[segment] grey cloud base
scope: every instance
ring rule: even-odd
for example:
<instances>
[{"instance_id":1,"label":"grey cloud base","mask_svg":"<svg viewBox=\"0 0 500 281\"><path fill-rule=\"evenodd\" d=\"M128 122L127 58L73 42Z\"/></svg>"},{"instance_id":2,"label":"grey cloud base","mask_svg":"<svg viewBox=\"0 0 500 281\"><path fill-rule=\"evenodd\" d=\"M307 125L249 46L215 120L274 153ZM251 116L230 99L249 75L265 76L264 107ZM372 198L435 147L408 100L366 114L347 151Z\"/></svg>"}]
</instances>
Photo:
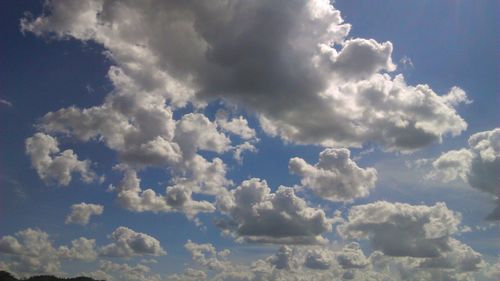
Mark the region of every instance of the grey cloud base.
<instances>
[{"instance_id":1,"label":"grey cloud base","mask_svg":"<svg viewBox=\"0 0 500 281\"><path fill-rule=\"evenodd\" d=\"M267 133L295 143L359 145L367 141L375 141L388 150L411 151L442 139L445 134L458 134L466 128L466 124L453 107L467 101L465 92L455 87L447 95L439 96L426 85L409 86L401 75L394 77L382 73L396 69L391 58L393 46L390 42L379 43L374 40L359 38L346 40L351 26L343 22L340 13L326 1L236 1L225 3L206 1L161 2L137 1L120 2L89 0L80 2L50 1L45 14L37 18L24 18L21 30L41 36L50 36L97 42L107 49L110 58L139 91L161 93L174 107L184 105L189 102L199 105L215 98L223 98L230 102L249 108L260 116L261 125Z\"/></svg>"}]
</instances>

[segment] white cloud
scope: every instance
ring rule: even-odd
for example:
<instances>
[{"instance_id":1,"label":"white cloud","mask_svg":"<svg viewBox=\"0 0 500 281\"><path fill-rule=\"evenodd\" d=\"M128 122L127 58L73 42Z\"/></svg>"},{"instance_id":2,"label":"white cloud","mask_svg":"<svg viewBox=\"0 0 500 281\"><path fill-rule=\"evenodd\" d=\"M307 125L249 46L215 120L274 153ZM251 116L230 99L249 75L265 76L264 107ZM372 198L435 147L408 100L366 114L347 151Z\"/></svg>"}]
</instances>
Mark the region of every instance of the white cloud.
<instances>
[{"instance_id":1,"label":"white cloud","mask_svg":"<svg viewBox=\"0 0 500 281\"><path fill-rule=\"evenodd\" d=\"M181 185L168 186L164 195L158 194L152 189L147 189L143 190L140 186L140 181L136 171L128 169L124 170L124 177L122 181L116 189L117 193L117 200L120 205L125 208L132 211L139 212L149 211L154 212L172 212L177 211L184 212L189 218L193 218L198 212L214 212L215 208L209 201L196 201L192 199L191 190Z\"/></svg>"},{"instance_id":2,"label":"white cloud","mask_svg":"<svg viewBox=\"0 0 500 281\"><path fill-rule=\"evenodd\" d=\"M254 111L260 116L261 124L266 132L279 134L284 140L299 143L357 145L369 141L376 141L389 150L412 151L433 142L440 142L445 134L458 134L467 127L454 108L458 102L467 102L466 96L455 87L449 95L439 96L426 85L407 86L403 76L391 77L385 73L396 69L391 58L393 46L390 42L379 43L372 39L348 39L350 25L343 22L339 12L327 0L298 2L238 1L230 3L211 2L178 4L169 2L152 4L148 1L114 4L101 1L85 1L81 3L50 2L42 16L33 18L24 18L21 23L22 31L61 39L70 37L85 41L92 40L104 46L108 55L128 80L115 81L115 87L134 87L135 92L145 92L159 96L176 107L191 102L198 106L205 104L207 100L221 98ZM108 125L119 125L109 119Z\"/></svg>"},{"instance_id":3,"label":"white cloud","mask_svg":"<svg viewBox=\"0 0 500 281\"><path fill-rule=\"evenodd\" d=\"M37 229L28 228L18 232L13 236L7 235L0 238L0 254L4 255L9 258L2 267L15 273L22 276L37 274L61 274L61 260L72 260L91 261L96 259L95 240L82 237L72 241L70 246L61 246L57 248L54 246L47 233Z\"/></svg>"},{"instance_id":4,"label":"white cloud","mask_svg":"<svg viewBox=\"0 0 500 281\"><path fill-rule=\"evenodd\" d=\"M158 281L163 280L160 275L152 273L150 268L148 266L141 264L134 265L132 266L126 263L115 263L110 261L102 260L99 265L99 269L96 271L89 274L96 278L107 278L104 280L112 281L116 280L125 281ZM117 276L116 279L111 276Z\"/></svg>"},{"instance_id":5,"label":"white cloud","mask_svg":"<svg viewBox=\"0 0 500 281\"><path fill-rule=\"evenodd\" d=\"M256 133L254 129L249 127L248 122L242 115L237 118L233 118L229 120L226 112L222 110L218 110L216 117L216 121L218 125L225 131L229 132L240 137L245 140L250 140L256 138Z\"/></svg>"},{"instance_id":6,"label":"white cloud","mask_svg":"<svg viewBox=\"0 0 500 281\"><path fill-rule=\"evenodd\" d=\"M500 167L500 127L495 129L474 134L468 140L469 147L458 150L452 150L445 153L432 162L433 170L425 177L432 179L447 182L457 179L461 179L472 187L492 195L498 200L498 195L500 192L500 175L497 168ZM500 207L499 205L488 218L500 220Z\"/></svg>"},{"instance_id":7,"label":"white cloud","mask_svg":"<svg viewBox=\"0 0 500 281\"><path fill-rule=\"evenodd\" d=\"M378 202L355 206L350 209L347 221L343 224L339 225L338 230L342 237L346 238L363 239L369 240L373 249L381 251L385 254L391 256L430 257L437 257L444 253L452 250L451 235L457 232L461 219L461 215L448 209L444 203L438 203L434 206L416 205L378 201Z\"/></svg>"},{"instance_id":8,"label":"white cloud","mask_svg":"<svg viewBox=\"0 0 500 281\"><path fill-rule=\"evenodd\" d=\"M175 140L180 146L183 152L191 157L198 149L203 150L212 151L220 153L229 150L230 140L222 133L217 130L217 125L213 123L206 117L202 114L190 113L183 116L178 122L176 127Z\"/></svg>"},{"instance_id":9,"label":"white cloud","mask_svg":"<svg viewBox=\"0 0 500 281\"><path fill-rule=\"evenodd\" d=\"M303 244L320 243L326 240L321 234L330 230L333 220L328 218L322 209L309 207L304 200L296 196L292 188L280 186L276 192L272 193L265 180L254 178L243 182L227 196L219 197L218 201L221 211L227 215L228 219L222 219L217 222L219 227L239 240L268 243Z\"/></svg>"},{"instance_id":10,"label":"white cloud","mask_svg":"<svg viewBox=\"0 0 500 281\"><path fill-rule=\"evenodd\" d=\"M26 153L30 156L32 164L41 179L49 182L53 180L60 185L67 186L70 182L72 178L72 173L76 172L80 174L81 178L84 182L89 183L96 180L97 176L90 168L91 163L88 159L83 161L78 160L78 156L70 149L60 152L57 140L49 135L41 133L37 133L25 141Z\"/></svg>"},{"instance_id":11,"label":"white cloud","mask_svg":"<svg viewBox=\"0 0 500 281\"><path fill-rule=\"evenodd\" d=\"M73 204L71 207L71 212L66 218L66 224L71 224L69 223L76 224L85 225L89 223L90 217L94 215L101 215L105 209L102 205L94 204L88 204L83 202L79 204Z\"/></svg>"},{"instance_id":12,"label":"white cloud","mask_svg":"<svg viewBox=\"0 0 500 281\"><path fill-rule=\"evenodd\" d=\"M101 248L99 254L108 257L130 257L138 255L148 255L159 256L166 255L166 251L161 246L159 241L153 237L144 233L136 232L126 227L120 226L109 237L113 242Z\"/></svg>"},{"instance_id":13,"label":"white cloud","mask_svg":"<svg viewBox=\"0 0 500 281\"><path fill-rule=\"evenodd\" d=\"M9 101L4 99L0 99L0 104L10 107L13 107L13 104Z\"/></svg>"},{"instance_id":14,"label":"white cloud","mask_svg":"<svg viewBox=\"0 0 500 281\"><path fill-rule=\"evenodd\" d=\"M230 253L229 250L217 251L213 245L209 243L202 244L198 244L188 240L184 247L189 251L191 255L193 260L198 264L207 268L211 270L222 270L229 266L229 263L226 259L227 255Z\"/></svg>"},{"instance_id":15,"label":"white cloud","mask_svg":"<svg viewBox=\"0 0 500 281\"><path fill-rule=\"evenodd\" d=\"M373 168L367 168L365 169L358 167L354 161L350 159L350 151L347 149L335 149L331 148L321 152L319 158L319 162L313 166L309 164L303 159L296 157L289 160L289 169L295 174L300 175L302 185L310 189L318 196L324 199L335 201L350 201L354 199L367 196L372 188L375 186L375 182L377 178L377 171Z\"/></svg>"},{"instance_id":16,"label":"white cloud","mask_svg":"<svg viewBox=\"0 0 500 281\"><path fill-rule=\"evenodd\" d=\"M91 261L95 260L97 258L96 245L94 239L88 239L83 237L79 237L81 238L72 241L70 247L64 246L59 247L58 252L59 256L64 259Z\"/></svg>"}]
</instances>

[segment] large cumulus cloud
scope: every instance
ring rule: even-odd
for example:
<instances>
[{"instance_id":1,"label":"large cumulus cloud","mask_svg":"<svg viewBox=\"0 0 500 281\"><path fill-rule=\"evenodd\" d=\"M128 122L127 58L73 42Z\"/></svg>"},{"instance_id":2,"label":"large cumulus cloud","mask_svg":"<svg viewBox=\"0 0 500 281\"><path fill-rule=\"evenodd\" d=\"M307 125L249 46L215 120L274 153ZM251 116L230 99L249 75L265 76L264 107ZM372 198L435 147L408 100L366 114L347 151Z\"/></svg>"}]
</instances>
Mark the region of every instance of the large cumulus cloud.
<instances>
[{"instance_id":1,"label":"large cumulus cloud","mask_svg":"<svg viewBox=\"0 0 500 281\"><path fill-rule=\"evenodd\" d=\"M261 124L266 132L279 135L285 140L300 143L359 145L368 140L375 140L387 149L407 151L417 149L432 142L440 141L445 134L458 134L467 127L454 108L458 102L465 102L467 98L457 99L456 89L441 97L426 85L409 86L401 75L394 78L384 73L396 69L391 58L393 47L390 42L379 43L371 39L358 38L346 40L351 26L343 22L340 13L325 0L297 1L232 1L226 2L200 1L140 1L111 1L89 0L84 1L50 1L43 15L23 19L21 25L23 31L58 38L73 38L84 41L94 40L108 50L107 54L139 90L159 93L176 107L192 102L200 106L207 100L219 97L254 110L260 115Z\"/></svg>"}]
</instances>

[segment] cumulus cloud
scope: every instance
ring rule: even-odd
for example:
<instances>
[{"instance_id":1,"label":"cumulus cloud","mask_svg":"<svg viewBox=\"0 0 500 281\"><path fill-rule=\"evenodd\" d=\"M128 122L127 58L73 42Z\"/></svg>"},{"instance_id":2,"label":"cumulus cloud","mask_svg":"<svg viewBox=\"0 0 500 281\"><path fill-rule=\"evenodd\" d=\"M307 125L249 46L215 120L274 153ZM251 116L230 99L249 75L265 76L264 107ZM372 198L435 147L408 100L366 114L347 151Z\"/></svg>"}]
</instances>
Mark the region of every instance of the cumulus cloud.
<instances>
[{"instance_id":1,"label":"cumulus cloud","mask_svg":"<svg viewBox=\"0 0 500 281\"><path fill-rule=\"evenodd\" d=\"M466 128L466 124L454 109L458 102L467 102L466 96L455 88L447 95L439 96L426 85L407 86L403 76L390 77L387 73L396 69L391 58L393 47L390 42L379 43L372 39L356 38L346 40L351 26L343 22L340 12L327 1L236 1L224 3L210 2L164 3L87 1L79 3L52 0L46 7L46 11L38 17L25 17L21 23L22 31L60 39L73 38L83 41L94 41L106 48L107 54L138 90L161 95L175 107L191 102L199 106L207 100L221 98L255 111L260 116L261 124L266 132L281 136L284 140L299 143L358 145L367 141L376 141L389 150L412 151L433 142L439 142L445 134L457 135Z\"/></svg>"},{"instance_id":2,"label":"cumulus cloud","mask_svg":"<svg viewBox=\"0 0 500 281\"><path fill-rule=\"evenodd\" d=\"M369 240L373 248L381 251L385 254L391 256L430 257L438 257L443 253L451 251L453 248L451 235L457 232L461 219L461 215L448 209L444 203L438 203L434 206L418 205L412 205L400 203L391 203L383 201L355 206L350 209L347 221L343 224L339 225L338 230L342 237L346 238L363 239Z\"/></svg>"},{"instance_id":3,"label":"cumulus cloud","mask_svg":"<svg viewBox=\"0 0 500 281\"><path fill-rule=\"evenodd\" d=\"M303 199L296 196L293 189L281 186L273 194L266 181L255 178L244 181L235 189L225 196L218 199L220 210L228 216L216 222L225 232L240 240L268 243L306 244L326 242L321 233L330 231L333 220L327 217L322 209L309 207Z\"/></svg>"},{"instance_id":4,"label":"cumulus cloud","mask_svg":"<svg viewBox=\"0 0 500 281\"><path fill-rule=\"evenodd\" d=\"M3 270L8 270L22 276L37 274L55 274L61 276L67 275L60 269L63 261L78 261L89 262L96 261L100 257L117 257L128 258L146 255L159 256L166 255L166 251L161 246L159 241L149 235L137 232L125 227L118 227L109 237L113 242L101 247L97 246L95 240L82 237L75 239L68 245L55 246L48 233L37 229L29 228L18 232L13 235L0 236L0 255L2 259L0 266ZM108 280L161 280L158 275L149 273L149 267L142 265L135 267L130 267L126 264L116 264L101 260L99 269L93 272L84 273L85 275L94 276ZM114 279L113 275L118 272L120 278ZM158 279L144 279L153 276Z\"/></svg>"},{"instance_id":5,"label":"cumulus cloud","mask_svg":"<svg viewBox=\"0 0 500 281\"><path fill-rule=\"evenodd\" d=\"M193 218L198 212L211 212L215 211L215 207L209 201L196 201L192 199L192 193L190 189L182 185L176 185L167 187L164 195L158 194L152 189L148 188L143 190L140 185L140 179L135 170L125 169L122 181L116 189L118 203L123 207L131 211L138 212L150 211L153 212L172 212L179 211L185 213L189 218Z\"/></svg>"},{"instance_id":6,"label":"cumulus cloud","mask_svg":"<svg viewBox=\"0 0 500 281\"><path fill-rule=\"evenodd\" d=\"M364 268L368 266L369 262L361 249L359 244L353 241L352 243L345 245L340 253L338 253L336 257L337 261L342 268L347 269L360 268Z\"/></svg>"},{"instance_id":7,"label":"cumulus cloud","mask_svg":"<svg viewBox=\"0 0 500 281\"><path fill-rule=\"evenodd\" d=\"M88 224L91 216L96 215L101 215L105 209L102 205L94 204L88 204L83 202L79 204L73 204L71 207L71 212L66 218L66 224L77 224L84 225Z\"/></svg>"},{"instance_id":8,"label":"cumulus cloud","mask_svg":"<svg viewBox=\"0 0 500 281\"><path fill-rule=\"evenodd\" d=\"M295 174L300 175L302 185L310 189L318 196L325 199L333 201L349 201L358 198L367 196L372 188L375 186L375 182L377 178L377 171L373 168L367 168L365 169L358 167L354 161L350 159L350 151L347 149L335 149L331 148L321 152L319 158L319 162L313 166L307 163L304 159L296 157L289 160L289 169Z\"/></svg>"},{"instance_id":9,"label":"cumulus cloud","mask_svg":"<svg viewBox=\"0 0 500 281\"><path fill-rule=\"evenodd\" d=\"M41 179L48 182L53 181L63 186L67 186L70 182L72 178L72 174L76 172L80 174L82 180L87 183L94 181L97 177L90 167L91 163L89 160L78 160L78 156L70 149L60 152L57 139L43 133L36 133L36 134L28 138L25 143L26 153L30 156L32 164Z\"/></svg>"},{"instance_id":10,"label":"cumulus cloud","mask_svg":"<svg viewBox=\"0 0 500 281\"><path fill-rule=\"evenodd\" d=\"M448 182L456 179L460 179L467 183L472 187L492 195L498 200L498 195L500 192L500 175L497 168L500 167L500 128L495 129L474 134L468 140L469 147L458 150L452 150L445 153L432 162L433 169L426 177L430 179L439 180L444 182ZM500 219L500 206L488 217L492 219Z\"/></svg>"},{"instance_id":11,"label":"cumulus cloud","mask_svg":"<svg viewBox=\"0 0 500 281\"><path fill-rule=\"evenodd\" d=\"M59 247L58 252L59 256L64 259L91 261L95 260L97 257L96 244L94 239L88 239L83 237L79 237L81 238L72 241L70 246L63 246Z\"/></svg>"},{"instance_id":12,"label":"cumulus cloud","mask_svg":"<svg viewBox=\"0 0 500 281\"><path fill-rule=\"evenodd\" d=\"M193 261L202 266L206 267L211 270L222 270L230 265L226 259L227 255L231 252L228 250L217 251L213 245L209 243L201 244L195 243L190 240L189 239L184 246L190 253L192 257Z\"/></svg>"},{"instance_id":13,"label":"cumulus cloud","mask_svg":"<svg viewBox=\"0 0 500 281\"><path fill-rule=\"evenodd\" d=\"M126 227L120 226L109 236L112 241L112 243L102 247L99 254L102 256L111 257L130 257L140 255L146 255L159 256L166 255L166 251L161 246L159 241L153 237L144 233L136 232Z\"/></svg>"},{"instance_id":14,"label":"cumulus cloud","mask_svg":"<svg viewBox=\"0 0 500 281\"><path fill-rule=\"evenodd\" d=\"M240 137L245 140L248 140L256 138L256 131L252 128L249 127L248 122L242 115L237 118L228 119L227 112L223 110L218 110L216 117L216 121L218 125L224 130Z\"/></svg>"},{"instance_id":15,"label":"cumulus cloud","mask_svg":"<svg viewBox=\"0 0 500 281\"><path fill-rule=\"evenodd\" d=\"M126 263L117 263L109 261L103 260L100 261L98 270L85 274L93 277L99 279L105 278L105 280L112 281L118 280L123 281L158 281L163 280L159 274L155 274L151 272L151 268L145 265L141 264L134 265L130 265ZM118 278L112 277L114 276Z\"/></svg>"},{"instance_id":16,"label":"cumulus cloud","mask_svg":"<svg viewBox=\"0 0 500 281\"><path fill-rule=\"evenodd\" d=\"M3 268L24 276L28 274L57 274L61 273L61 260L73 260L90 261L95 260L97 255L95 247L95 240L82 237L72 241L70 246L63 245L58 248L54 246L48 234L38 229L33 229L29 228L18 232L13 236L7 235L0 238L0 254L5 255L9 259L3 263Z\"/></svg>"},{"instance_id":17,"label":"cumulus cloud","mask_svg":"<svg viewBox=\"0 0 500 281\"><path fill-rule=\"evenodd\" d=\"M464 244L454 239L450 242L454 248L452 252L446 253L442 256L432 258L422 257L396 257L386 255L379 251L374 251L367 257L357 242L349 243L340 248L335 244L321 245L301 245L291 246L283 245L276 249L275 253L266 258L248 261L243 263L233 263L228 250L217 250L211 243L199 244L189 241L184 245L190 253L195 264L190 264L182 274L175 274L168 276L166 280L200 280L225 281L243 280L247 281L270 280L290 280L294 281L315 280L323 281L342 280L374 280L378 281L387 280L407 280L411 281L426 280L448 281L453 280L473 280L481 273L489 275L489 271L485 270L481 256ZM490 271L494 273L494 266L490 266ZM192 277L197 275L200 279Z\"/></svg>"},{"instance_id":18,"label":"cumulus cloud","mask_svg":"<svg viewBox=\"0 0 500 281\"><path fill-rule=\"evenodd\" d=\"M305 267L313 269L319 269L324 270L328 269L333 266L334 262L333 255L331 251L326 249L314 249L308 251L305 258L304 265Z\"/></svg>"}]
</instances>

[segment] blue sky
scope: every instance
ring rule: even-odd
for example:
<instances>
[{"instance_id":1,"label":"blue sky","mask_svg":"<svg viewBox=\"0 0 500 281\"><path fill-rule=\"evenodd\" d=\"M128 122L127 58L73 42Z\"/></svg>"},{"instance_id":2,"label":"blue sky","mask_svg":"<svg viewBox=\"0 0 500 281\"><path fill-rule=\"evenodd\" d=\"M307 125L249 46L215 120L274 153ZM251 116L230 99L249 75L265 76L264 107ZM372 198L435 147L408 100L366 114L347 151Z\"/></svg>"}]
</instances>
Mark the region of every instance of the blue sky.
<instances>
[{"instance_id":1,"label":"blue sky","mask_svg":"<svg viewBox=\"0 0 500 281\"><path fill-rule=\"evenodd\" d=\"M329 47L341 54L327 62L333 65L331 69L322 65L307 73L308 56L323 37L315 34L326 30L322 23L335 21L335 16L325 16L312 24L294 11L297 5L271 7L248 4L250 11L270 10L259 18L268 28L251 30L260 26L241 12L192 7L178 9L194 13L198 25L192 24L214 52L212 57L207 53L198 63L195 49L182 48L183 40L191 36L168 21L174 14L150 15L166 21L164 31L148 19L115 34L92 22L78 19L78 11L90 8L77 4L71 9L56 1L43 10L43 1L1 2L1 8L0 133L0 240L30 227L49 234L55 248L81 237L96 239L97 248L112 242L111 233L121 226L149 235L160 242L167 255L157 255L139 251L131 256L105 257L101 255L90 261L62 258L56 274L95 273L103 259L118 264L146 264L151 268L150 279L182 272L186 266L204 270L202 264L196 264L185 245L188 238L196 243L210 243L218 249L230 249L229 261L238 264L248 264L259 259L271 263L271 270L281 270L271 257L284 244L271 242L272 231L265 235L266 243L251 243L241 230L222 229L214 224L217 219L228 219L240 225L234 209L223 211L221 200L244 181L254 177L266 180L273 193L281 185L293 188L296 195L305 200L308 207L324 211L327 217L342 216L344 225L354 224L348 217L351 208L383 200L390 204L398 202L419 206L445 202L448 210L462 213L459 228L446 235L470 247L482 256L481 272L492 271L499 255L498 220L484 220L497 205L498 176L483 173L489 187L477 186L472 179L476 162L500 163L497 133L500 100L498 78L498 3L494 1L364 1L337 1L332 6L351 27L349 32L335 31L340 38ZM217 209L213 212L196 214L196 220L177 211L130 211L135 207L119 202L117 192L106 191L111 184L119 189L125 171L138 171L142 189L152 188L159 196L180 177L174 173L176 163L139 165L123 158L132 147L120 149L105 142L112 137L101 131L92 139L83 141L73 134L50 129L51 122L60 122L61 126L82 126L79 121L44 121L43 117L48 113L73 106L80 109L101 106L107 97L128 93L130 85L119 88L108 75L110 67L119 67L131 80L138 99L160 95L150 90L153 85L130 65L134 64L140 69L150 67L149 55L155 58L154 71L170 74L195 92L193 96L174 93L165 98L177 121L193 111L206 117L216 129L215 138L195 148L196 153L208 162L219 156L226 166L225 177L234 183L218 187L218 193L196 192L196 187L187 187L194 200L208 200ZM389 73L391 80L398 74L403 74L407 85L427 84L441 99L455 86L465 91L467 97L451 105L439 100L440 110L414 114L387 104L379 105L362 102L358 105L379 110L382 115L394 110L417 122L429 117L435 131L430 132L435 141L420 144L411 152L389 140L393 131L382 120L380 128L370 128L370 133L343 138L343 108L338 99L332 106L340 107L334 113L311 110L319 94L313 91L322 83L346 86L339 91L348 104L364 97L343 91L374 78L377 73ZM362 169L373 167L377 172L376 181L371 185L356 177L354 185L370 191L364 195L355 194L351 200L329 200L325 190L300 180L315 175L290 172L289 160L297 156L313 166L326 148L349 148L352 160ZM42 179L24 142L38 132L58 140L60 152L72 148L79 161L89 159L96 179L86 184L74 169L69 184ZM83 202L102 205L105 212L94 216L85 225L65 223L72 205ZM217 122L215 113L221 109L229 112L230 118L243 116L257 136L246 139ZM138 14L149 18L150 6L131 5L129 10L101 15L119 28ZM43 272L39 269L15 267L11 263L24 254L4 251L0 242L0 265L21 275ZM470 136L485 131L492 132L488 138L493 160L484 160L479 148L467 144ZM350 43L366 47L367 41L349 40L355 38L374 39L369 53L354 54L341 66L339 58ZM332 231L321 232L333 254L350 241L337 232L335 223ZM274 27L302 21L310 35L273 34ZM440 155L463 149L472 157L468 165L460 159L446 166L439 166ZM246 141L255 146L255 152L244 152L241 164L233 156L233 147ZM367 239L357 238L367 258L375 249L384 252L385 247ZM291 41L303 43L309 48L277 51L277 44ZM384 62L376 60L369 75L355 78L350 69L360 72L370 68L371 55L383 57ZM221 25L211 18L219 12L235 16L230 24ZM453 136L450 132L461 125L454 119L448 125L439 120L451 120L456 113L468 124ZM232 141L222 152L215 149L223 134ZM291 242L286 247L297 247L297 258L310 247ZM458 272L462 278L469 273L479 280L488 280L484 273ZM278 129L274 134L262 124L264 116ZM146 46L142 57L132 52L134 44ZM187 99L187 106L176 106L171 100L179 97ZM271 79L284 78L295 87L281 81L269 86ZM362 118L354 120L362 127L372 121ZM338 183L345 174L341 172L328 183ZM286 99L312 104L297 107ZM213 133L203 129L197 141ZM199 101L208 101L207 107L194 108ZM248 31L248 39L231 35ZM118 277L116 272L105 272L120 280L133 277ZM80 31L80 26L94 31L90 35ZM305 267L289 267L291 271L306 271ZM28 19L23 33L20 23L23 18ZM445 177L465 170L465 176ZM48 21L37 24L36 18L41 16ZM405 131L411 140L421 137ZM207 270L209 276L225 273ZM388 57L387 50L386 40L392 43ZM148 264L143 261L151 258L158 262ZM289 133L286 126L292 126L296 133ZM287 12L272 14L282 7ZM143 28L148 34L134 33ZM367 267L358 274L369 274ZM319 60L328 60L324 52ZM321 118L338 115L338 119ZM426 110L425 104L415 111ZM463 231L467 225L472 231Z\"/></svg>"}]
</instances>

